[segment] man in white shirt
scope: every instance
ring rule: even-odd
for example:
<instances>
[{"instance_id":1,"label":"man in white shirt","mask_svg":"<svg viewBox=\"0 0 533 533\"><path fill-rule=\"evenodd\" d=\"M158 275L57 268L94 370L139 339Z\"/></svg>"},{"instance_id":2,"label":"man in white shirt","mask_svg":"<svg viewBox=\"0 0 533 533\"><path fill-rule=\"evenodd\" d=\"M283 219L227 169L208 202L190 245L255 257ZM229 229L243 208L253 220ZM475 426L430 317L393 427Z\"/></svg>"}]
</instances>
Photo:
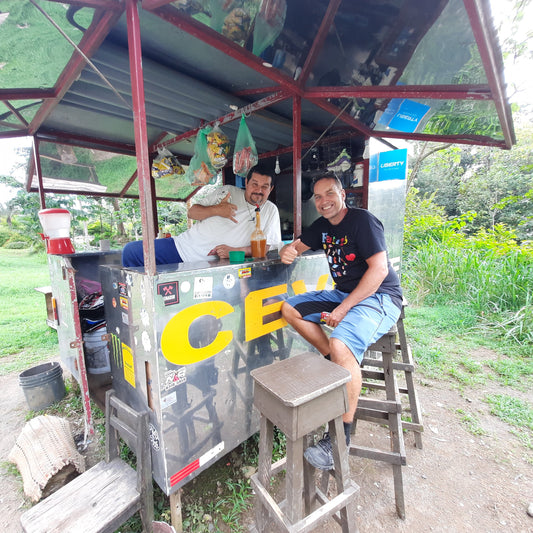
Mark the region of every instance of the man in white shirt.
<instances>
[{"instance_id":1,"label":"man in white shirt","mask_svg":"<svg viewBox=\"0 0 533 533\"><path fill-rule=\"evenodd\" d=\"M259 163L248 175L244 190L231 185L226 185L216 188L189 209L188 216L197 221L191 228L181 234L169 239L155 239L156 264L202 261L217 258L228 258L231 250L243 250L247 256L251 256L251 247L250 238L255 226L255 210L258 205L260 210L261 226L267 240L267 248L277 248L281 240L280 218L278 208L267 199L273 188L271 171ZM144 266L142 241L135 241L125 245L122 254L122 262L125 267Z\"/></svg>"}]
</instances>

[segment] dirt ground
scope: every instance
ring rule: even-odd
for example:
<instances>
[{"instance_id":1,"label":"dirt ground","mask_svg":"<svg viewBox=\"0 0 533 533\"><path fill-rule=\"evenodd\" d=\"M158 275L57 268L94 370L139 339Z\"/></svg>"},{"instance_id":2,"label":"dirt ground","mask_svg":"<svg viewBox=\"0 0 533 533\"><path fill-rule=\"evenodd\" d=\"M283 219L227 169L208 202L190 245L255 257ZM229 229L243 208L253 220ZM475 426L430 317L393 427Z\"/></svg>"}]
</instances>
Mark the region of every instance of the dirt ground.
<instances>
[{"instance_id":1,"label":"dirt ground","mask_svg":"<svg viewBox=\"0 0 533 533\"><path fill-rule=\"evenodd\" d=\"M533 392L517 392L489 381L485 384L462 392L453 384L417 376L417 389L424 419L423 449L415 448L413 433L406 433L407 465L402 468L406 507L406 520L400 520L395 512L392 470L390 465L354 457L350 459L352 477L361 488L356 502L359 533L382 532L402 532L419 533L434 532L533 533L533 517L528 514L528 508L533 514L533 451L526 448L510 430L510 426L491 414L489 406L482 399L488 394L513 394L533 405ZM21 480L6 471L7 456L23 426L28 408L16 374L0 376L0 469L2 473L0 481L0 530L12 533L20 532L19 518L25 507ZM360 423L356 438L363 444L387 448L388 433L374 425ZM473 435L460 420L465 414L476 418L484 435ZM316 531L330 532L341 530L336 524L329 523ZM242 521L250 524L254 513L249 513ZM482 359L492 355L484 350L477 355Z\"/></svg>"}]
</instances>

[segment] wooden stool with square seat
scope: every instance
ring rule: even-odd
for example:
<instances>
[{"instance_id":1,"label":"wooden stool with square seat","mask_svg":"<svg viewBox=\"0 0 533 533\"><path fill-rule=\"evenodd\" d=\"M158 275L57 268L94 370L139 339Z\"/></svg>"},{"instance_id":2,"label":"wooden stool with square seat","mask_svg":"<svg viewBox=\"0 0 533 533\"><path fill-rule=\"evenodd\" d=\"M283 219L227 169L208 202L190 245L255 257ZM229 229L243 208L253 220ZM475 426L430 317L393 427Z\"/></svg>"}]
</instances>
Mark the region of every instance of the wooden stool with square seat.
<instances>
[{"instance_id":1,"label":"wooden stool with square seat","mask_svg":"<svg viewBox=\"0 0 533 533\"><path fill-rule=\"evenodd\" d=\"M258 471L251 479L256 495L256 527L259 532L270 531L273 523L284 531L292 533L312 531L320 523L331 517L341 525L343 532L355 533L357 529L355 518L355 500L359 487L350 479L348 457L342 421L342 415L348 410L348 399L345 384L351 379L348 371L317 354L306 352L252 371L254 382L254 404L261 414ZM314 468L304 460L304 448L307 440L306 436L328 422L332 446L337 493L331 500L314 485ZM286 435L286 457L272 465L273 433L274 424ZM272 478L285 468L285 499L278 504L269 491Z\"/></svg>"}]
</instances>

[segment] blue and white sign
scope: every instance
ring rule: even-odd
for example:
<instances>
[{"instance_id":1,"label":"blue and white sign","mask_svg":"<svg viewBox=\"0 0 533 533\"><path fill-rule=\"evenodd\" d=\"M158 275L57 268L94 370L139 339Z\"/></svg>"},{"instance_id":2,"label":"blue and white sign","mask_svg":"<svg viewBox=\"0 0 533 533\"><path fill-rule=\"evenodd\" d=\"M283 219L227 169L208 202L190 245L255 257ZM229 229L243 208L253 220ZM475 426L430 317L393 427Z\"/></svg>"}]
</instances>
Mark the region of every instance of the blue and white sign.
<instances>
[{"instance_id":1,"label":"blue and white sign","mask_svg":"<svg viewBox=\"0 0 533 533\"><path fill-rule=\"evenodd\" d=\"M407 176L407 149L399 149L395 150L387 151L371 155L369 162L369 182L378 182L390 180L405 180Z\"/></svg>"},{"instance_id":2,"label":"blue and white sign","mask_svg":"<svg viewBox=\"0 0 533 533\"><path fill-rule=\"evenodd\" d=\"M431 107L412 100L404 99L392 99L389 103L387 108L377 123L398 131L413 133L431 108Z\"/></svg>"}]
</instances>

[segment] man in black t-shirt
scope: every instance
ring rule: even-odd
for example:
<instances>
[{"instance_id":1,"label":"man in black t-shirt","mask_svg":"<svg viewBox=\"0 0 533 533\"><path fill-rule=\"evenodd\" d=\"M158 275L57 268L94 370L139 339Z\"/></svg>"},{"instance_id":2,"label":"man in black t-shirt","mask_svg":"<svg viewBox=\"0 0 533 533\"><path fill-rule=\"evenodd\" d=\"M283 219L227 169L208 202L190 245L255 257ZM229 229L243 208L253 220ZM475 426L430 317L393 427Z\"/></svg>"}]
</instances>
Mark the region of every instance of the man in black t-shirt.
<instances>
[{"instance_id":1,"label":"man in black t-shirt","mask_svg":"<svg viewBox=\"0 0 533 533\"><path fill-rule=\"evenodd\" d=\"M335 286L332 290L314 291L289 298L282 306L283 317L309 342L323 355L350 371L353 379L347 384L349 409L343 416L346 444L349 444L351 427L356 409L362 381L360 366L364 353L369 346L387 332L398 320L402 304L402 293L398 277L388 260L383 227L380 221L367 210L347 208L345 202L345 192L336 176L326 175L315 180L313 187L315 205L320 217L304 230L299 238L283 247L280 253L281 262L291 264L297 256L309 249L324 249ZM334 467L329 435L325 434L319 442L305 451L305 458L315 467L328 470ZM321 323L334 328L329 338L321 327Z\"/></svg>"}]
</instances>

